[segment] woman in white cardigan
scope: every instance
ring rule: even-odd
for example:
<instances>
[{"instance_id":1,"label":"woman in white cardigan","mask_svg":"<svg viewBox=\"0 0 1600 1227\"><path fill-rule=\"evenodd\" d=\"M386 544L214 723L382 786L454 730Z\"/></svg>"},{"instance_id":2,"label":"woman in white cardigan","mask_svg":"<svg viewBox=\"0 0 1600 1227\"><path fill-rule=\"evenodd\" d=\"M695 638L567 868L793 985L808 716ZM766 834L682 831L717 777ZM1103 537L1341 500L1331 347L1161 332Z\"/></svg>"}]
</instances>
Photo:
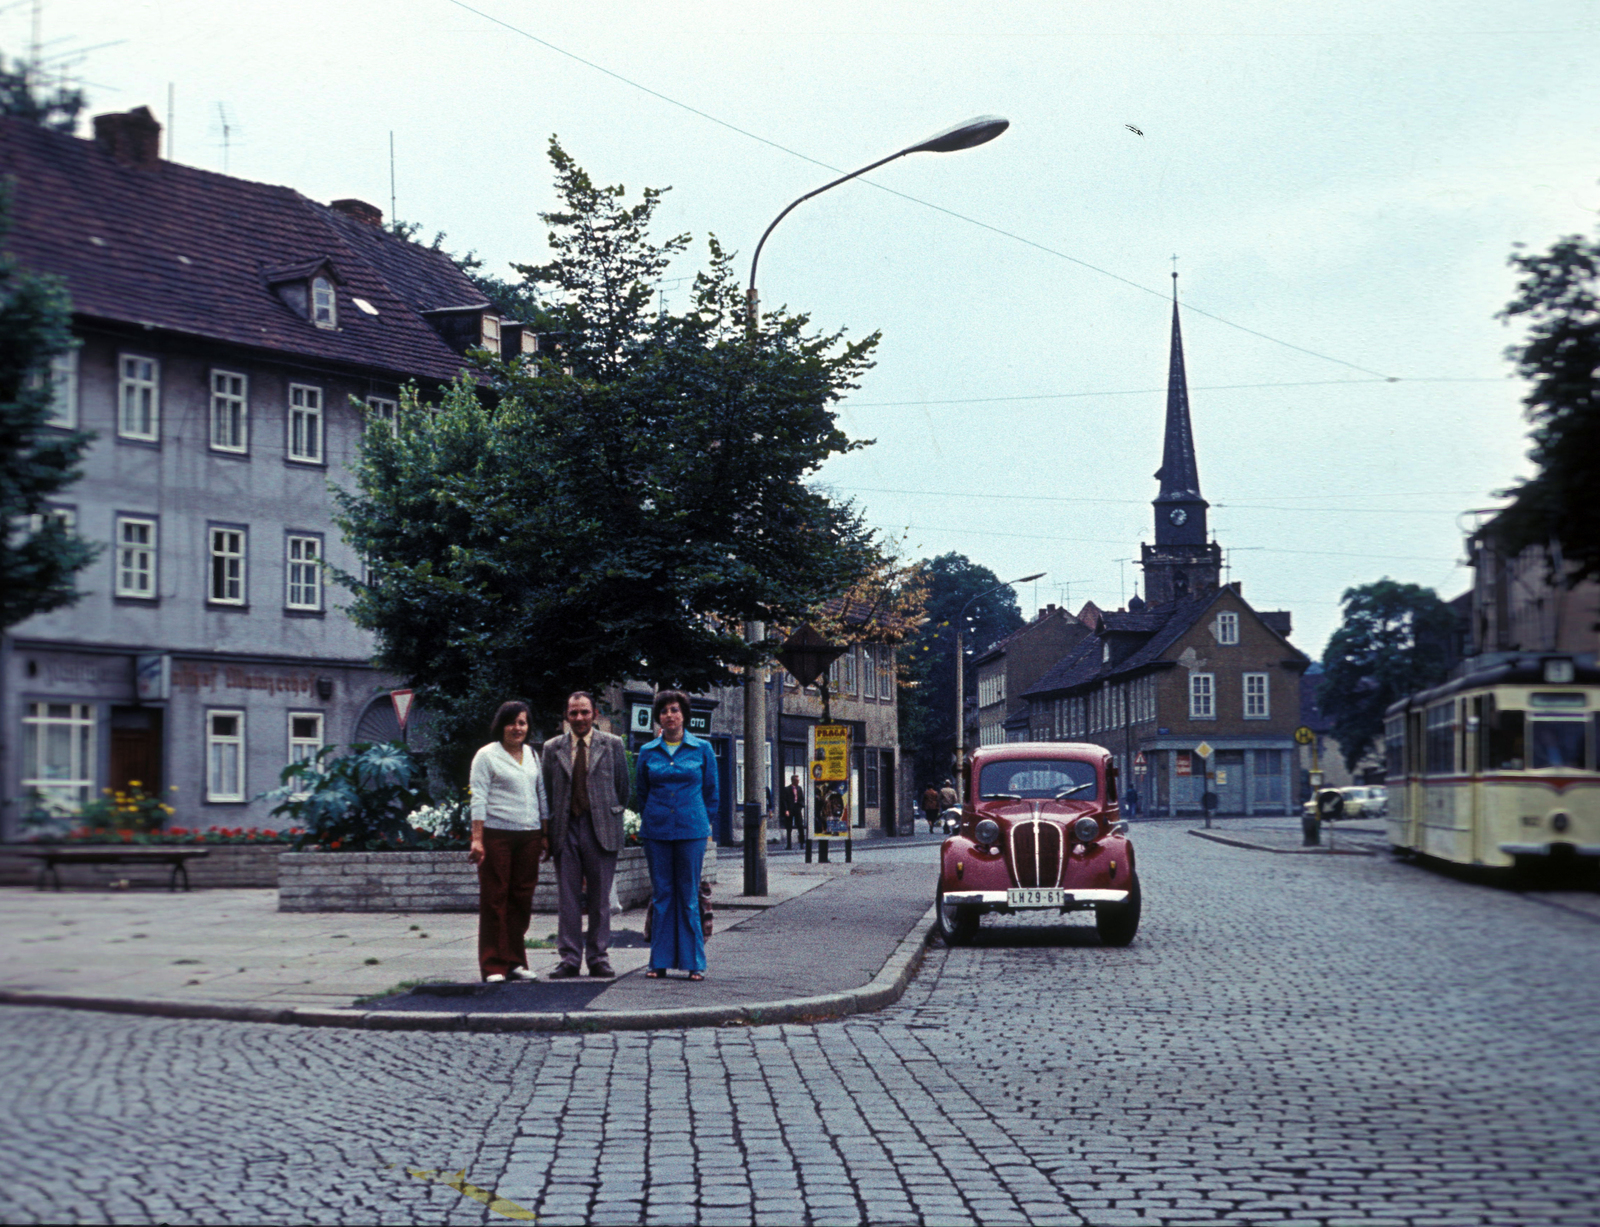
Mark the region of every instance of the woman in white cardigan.
<instances>
[{"instance_id":1,"label":"woman in white cardigan","mask_svg":"<svg viewBox=\"0 0 1600 1227\"><path fill-rule=\"evenodd\" d=\"M480 882L479 959L481 976L489 984L528 978L525 939L531 916L531 905L538 878L538 865L546 854L545 821L547 806L539 753L526 744L530 727L528 705L515 700L502 703L491 726L492 740L475 754L470 774L471 860L478 868Z\"/></svg>"}]
</instances>

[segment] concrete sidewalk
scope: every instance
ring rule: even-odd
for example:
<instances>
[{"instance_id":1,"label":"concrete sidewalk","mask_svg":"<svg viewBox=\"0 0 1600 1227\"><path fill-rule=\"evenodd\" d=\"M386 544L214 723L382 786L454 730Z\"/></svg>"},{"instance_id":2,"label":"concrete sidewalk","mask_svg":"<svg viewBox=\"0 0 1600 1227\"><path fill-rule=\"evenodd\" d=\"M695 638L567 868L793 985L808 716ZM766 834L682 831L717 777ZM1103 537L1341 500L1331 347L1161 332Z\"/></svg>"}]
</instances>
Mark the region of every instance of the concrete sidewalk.
<instances>
[{"instance_id":1,"label":"concrete sidewalk","mask_svg":"<svg viewBox=\"0 0 1600 1227\"><path fill-rule=\"evenodd\" d=\"M536 913L528 938L549 943L528 953L536 981L482 986L476 971L475 913L280 913L272 890L214 890L189 893L0 889L0 924L10 939L0 950L0 1004L40 1004L160 1015L392 1029L469 1030L600 1030L735 1024L835 1016L879 1007L897 999L918 964L931 925L934 852L925 864L874 858L822 865L779 857L769 868L769 895L759 900L740 896L738 862L715 893L717 929L707 945L708 971L705 982L647 980L642 909L614 916L612 957L618 980L543 980L559 961L553 942L554 916Z\"/></svg>"}]
</instances>

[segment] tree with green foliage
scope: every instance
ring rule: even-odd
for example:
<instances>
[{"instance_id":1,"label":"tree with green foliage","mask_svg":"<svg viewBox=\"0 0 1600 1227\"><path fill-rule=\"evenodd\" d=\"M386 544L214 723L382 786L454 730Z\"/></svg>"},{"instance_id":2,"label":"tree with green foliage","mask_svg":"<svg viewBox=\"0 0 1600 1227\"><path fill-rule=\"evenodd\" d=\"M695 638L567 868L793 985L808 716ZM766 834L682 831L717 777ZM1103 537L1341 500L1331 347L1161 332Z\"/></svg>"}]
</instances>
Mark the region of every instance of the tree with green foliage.
<instances>
[{"instance_id":1,"label":"tree with green foliage","mask_svg":"<svg viewBox=\"0 0 1600 1227\"><path fill-rule=\"evenodd\" d=\"M50 426L56 389L52 360L73 350L70 301L61 280L20 271L10 256L0 251L0 630L32 616L69 605L80 597L75 577L95 559L99 548L78 536L62 518L50 513L49 500L80 478L83 455L93 435ZM0 182L0 249L9 230L11 185Z\"/></svg>"},{"instance_id":2,"label":"tree with green foliage","mask_svg":"<svg viewBox=\"0 0 1600 1227\"><path fill-rule=\"evenodd\" d=\"M868 366L877 336L851 343L813 331L806 316L769 312L756 346L745 339L742 297L728 255L712 238L709 267L697 276L689 308L681 314L652 313L647 283L683 245L677 238L657 246L647 235L658 192L629 207L618 189L595 189L553 140L551 154L564 209L547 215L556 259L527 273L547 285L565 343L557 358L486 364L479 378L460 379L429 412L408 396L396 432L369 430L353 473L356 489L339 494L342 528L369 566L366 581L340 576L354 591L351 615L378 635L381 662L408 679L433 715L447 773L460 771L499 701L513 695L531 701L537 724L551 725L568 692L632 678L695 689L732 680L731 669L768 660L773 645L746 645L740 630L746 619L794 625L869 571L881 552L857 512L808 484L825 460L858 447L837 426L834 405Z\"/></svg>"},{"instance_id":3,"label":"tree with green foliage","mask_svg":"<svg viewBox=\"0 0 1600 1227\"><path fill-rule=\"evenodd\" d=\"M1385 709L1400 698L1443 681L1453 662L1457 616L1433 589L1387 579L1348 589L1342 594L1343 622L1330 638L1323 657L1323 679L1317 691L1318 706L1331 722L1331 732L1350 771L1381 740Z\"/></svg>"},{"instance_id":4,"label":"tree with green foliage","mask_svg":"<svg viewBox=\"0 0 1600 1227\"><path fill-rule=\"evenodd\" d=\"M88 102L82 90L63 83L52 89L44 84L43 73L38 64L13 58L8 67L0 54L0 115L23 119L54 131L71 134L76 130L78 117Z\"/></svg>"},{"instance_id":5,"label":"tree with green foliage","mask_svg":"<svg viewBox=\"0 0 1600 1227\"><path fill-rule=\"evenodd\" d=\"M1600 485L1600 240L1571 235L1558 240L1547 252L1514 255L1509 262L1522 273L1516 296L1501 314L1502 319L1526 318L1529 339L1508 349L1508 356L1533 386L1524 401L1533 429L1530 456L1538 472L1512 489L1513 503L1496 521L1497 535L1513 552L1532 545L1557 547L1551 550L1552 581L1574 586L1586 578L1600 578L1600 504L1594 496Z\"/></svg>"},{"instance_id":6,"label":"tree with green foliage","mask_svg":"<svg viewBox=\"0 0 1600 1227\"><path fill-rule=\"evenodd\" d=\"M1006 586L987 596L979 595L1001 583L993 571L953 551L921 563L920 575L927 586L926 619L900 650L903 678L898 709L900 745L914 759L918 791L925 783L952 775L956 730L955 622L968 601L978 597L967 610L963 646L967 661L966 694L976 696L976 679L970 661L1024 624L1014 590Z\"/></svg>"}]
</instances>

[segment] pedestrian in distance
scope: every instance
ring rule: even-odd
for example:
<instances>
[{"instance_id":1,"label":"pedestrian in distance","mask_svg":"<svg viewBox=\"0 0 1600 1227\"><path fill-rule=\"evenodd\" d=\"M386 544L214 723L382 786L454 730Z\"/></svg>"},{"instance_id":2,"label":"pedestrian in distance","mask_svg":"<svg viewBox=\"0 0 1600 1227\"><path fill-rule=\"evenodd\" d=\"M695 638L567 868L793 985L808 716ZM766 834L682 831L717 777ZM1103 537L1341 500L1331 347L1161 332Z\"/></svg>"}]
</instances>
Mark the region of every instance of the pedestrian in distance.
<instances>
[{"instance_id":1,"label":"pedestrian in distance","mask_svg":"<svg viewBox=\"0 0 1600 1227\"><path fill-rule=\"evenodd\" d=\"M539 751L527 744L530 729L529 708L522 700L502 702L491 725L491 741L475 753L470 772L471 861L478 869L480 888L478 953L481 977L490 983L529 978L525 941L540 864L546 853L545 819L548 814Z\"/></svg>"},{"instance_id":2,"label":"pedestrian in distance","mask_svg":"<svg viewBox=\"0 0 1600 1227\"><path fill-rule=\"evenodd\" d=\"M922 794L921 803L929 828L929 833L935 832L940 806L940 795L938 790L930 784Z\"/></svg>"},{"instance_id":3,"label":"pedestrian in distance","mask_svg":"<svg viewBox=\"0 0 1600 1227\"><path fill-rule=\"evenodd\" d=\"M1120 809L1123 816L1130 820L1136 819L1138 815L1140 797L1136 786L1130 785L1123 793Z\"/></svg>"},{"instance_id":4,"label":"pedestrian in distance","mask_svg":"<svg viewBox=\"0 0 1600 1227\"><path fill-rule=\"evenodd\" d=\"M664 978L668 969L685 970L692 981L703 981L707 963L699 905L702 863L711 829L709 816L718 804L717 764L710 743L685 730L690 704L687 694L666 689L655 696L652 713L661 734L638 750L635 788L641 816L640 838L646 849L652 882L650 979Z\"/></svg>"},{"instance_id":5,"label":"pedestrian in distance","mask_svg":"<svg viewBox=\"0 0 1600 1227\"><path fill-rule=\"evenodd\" d=\"M787 846L791 845L793 833L798 829L804 837L803 823L804 819L804 794L798 775L792 773L788 785L783 789L780 816Z\"/></svg>"},{"instance_id":6,"label":"pedestrian in distance","mask_svg":"<svg viewBox=\"0 0 1600 1227\"><path fill-rule=\"evenodd\" d=\"M591 693L577 690L567 698L565 733L544 743L542 754L543 779L550 806L548 840L558 887L558 947L561 960L551 979L578 977L581 963L586 962L590 976L610 979L614 974L609 960L610 932L610 900L618 853L624 844L623 815L630 788L625 749L620 737L595 728L595 701ZM585 898L587 903L587 940L584 933Z\"/></svg>"},{"instance_id":7,"label":"pedestrian in distance","mask_svg":"<svg viewBox=\"0 0 1600 1227\"><path fill-rule=\"evenodd\" d=\"M943 787L939 793L939 803L941 810L956 806L959 799L952 779L947 778Z\"/></svg>"}]
</instances>

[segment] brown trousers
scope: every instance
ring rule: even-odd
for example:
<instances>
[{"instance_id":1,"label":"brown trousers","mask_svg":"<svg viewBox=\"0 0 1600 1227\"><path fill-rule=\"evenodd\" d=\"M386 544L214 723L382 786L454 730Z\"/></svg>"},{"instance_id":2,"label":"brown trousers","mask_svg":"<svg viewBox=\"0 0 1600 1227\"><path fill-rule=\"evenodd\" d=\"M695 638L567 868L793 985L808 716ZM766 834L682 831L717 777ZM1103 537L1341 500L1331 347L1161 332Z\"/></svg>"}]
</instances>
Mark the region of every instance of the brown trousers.
<instances>
[{"instance_id":1,"label":"brown trousers","mask_svg":"<svg viewBox=\"0 0 1600 1227\"><path fill-rule=\"evenodd\" d=\"M525 939L531 916L531 903L538 879L539 858L544 848L543 831L511 831L485 828L483 832L485 855L478 868L480 887L478 950L481 976L506 975L512 967L527 967Z\"/></svg>"}]
</instances>

